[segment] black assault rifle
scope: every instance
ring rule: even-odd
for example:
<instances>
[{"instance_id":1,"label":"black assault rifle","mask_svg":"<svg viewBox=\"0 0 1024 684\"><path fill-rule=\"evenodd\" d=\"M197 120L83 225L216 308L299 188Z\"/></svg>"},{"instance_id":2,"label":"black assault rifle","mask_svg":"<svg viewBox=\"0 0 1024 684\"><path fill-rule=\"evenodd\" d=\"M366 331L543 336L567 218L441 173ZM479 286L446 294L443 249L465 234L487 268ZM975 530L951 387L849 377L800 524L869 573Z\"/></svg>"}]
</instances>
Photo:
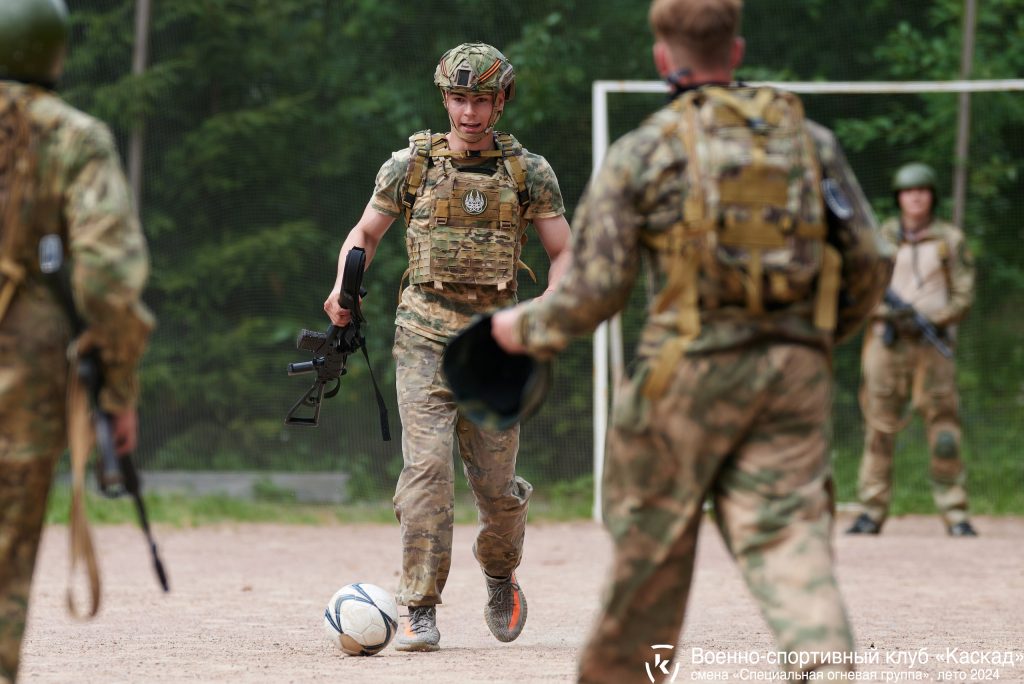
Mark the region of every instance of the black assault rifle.
<instances>
[{"instance_id":1,"label":"black assault rifle","mask_svg":"<svg viewBox=\"0 0 1024 684\"><path fill-rule=\"evenodd\" d=\"M898 312L908 312L914 324L919 330L924 338L931 344L945 357L949 359L953 359L953 350L945 343L935 325L918 311L912 305L901 298L891 289L887 288L883 297L884 303L892 310ZM895 339L895 329L891 321L887 321L883 342L890 347Z\"/></svg>"},{"instance_id":2,"label":"black assault rifle","mask_svg":"<svg viewBox=\"0 0 1024 684\"><path fill-rule=\"evenodd\" d=\"M116 498L128 493L133 498L139 522L149 544L155 572L162 588L165 592L169 591L168 579L148 522L148 518L141 494L141 482L130 453L117 455L113 437L113 416L101 408L99 398L105 382L98 350L92 349L79 354L77 372L89 398L98 453L96 476L100 493L109 498ZM70 276L64 264L63 243L58 235L46 235L40 242L39 249L40 269L49 280L52 288L62 303L70 319L73 335L77 339L87 328L75 307L71 289Z\"/></svg>"},{"instance_id":3,"label":"black assault rifle","mask_svg":"<svg viewBox=\"0 0 1024 684\"><path fill-rule=\"evenodd\" d=\"M367 362L377 401L383 440L390 441L390 435L386 406L373 375L362 330L365 320L362 314L360 298L367 293L361 285L365 264L365 252L363 248L353 247L346 256L339 302L341 307L351 312L351 322L342 328L331 324L325 333L301 329L296 341L296 348L313 353L314 358L309 361L288 364L288 374L292 376L315 372L317 377L312 386L290 409L284 424L314 427L318 425L321 404L323 399L334 397L339 391L341 382L340 377L347 373L347 358L351 354L361 349ZM307 416L297 415L302 409L306 409ZM327 390L327 384L334 382L333 386Z\"/></svg>"}]
</instances>

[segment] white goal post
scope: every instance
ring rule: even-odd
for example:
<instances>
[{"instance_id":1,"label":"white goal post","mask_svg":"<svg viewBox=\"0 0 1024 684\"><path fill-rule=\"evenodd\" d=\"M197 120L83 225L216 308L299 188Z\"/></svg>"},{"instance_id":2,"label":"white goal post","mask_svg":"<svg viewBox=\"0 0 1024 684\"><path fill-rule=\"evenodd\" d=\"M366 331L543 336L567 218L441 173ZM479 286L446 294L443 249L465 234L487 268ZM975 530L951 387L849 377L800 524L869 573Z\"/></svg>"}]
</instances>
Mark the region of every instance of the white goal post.
<instances>
[{"instance_id":1,"label":"white goal post","mask_svg":"<svg viewBox=\"0 0 1024 684\"><path fill-rule=\"evenodd\" d=\"M619 315L595 329L593 341L593 460L594 487L593 519L601 522L601 489L610 402L614 399L613 392L622 376L624 367L622 330ZM1003 91L1024 91L1024 79L997 80L921 81L895 82L751 82L750 85L768 85L800 94L876 94L965 93ZM609 143L608 94L613 93L652 94L668 93L666 81L627 81L599 80L592 83L592 178L603 162Z\"/></svg>"}]
</instances>

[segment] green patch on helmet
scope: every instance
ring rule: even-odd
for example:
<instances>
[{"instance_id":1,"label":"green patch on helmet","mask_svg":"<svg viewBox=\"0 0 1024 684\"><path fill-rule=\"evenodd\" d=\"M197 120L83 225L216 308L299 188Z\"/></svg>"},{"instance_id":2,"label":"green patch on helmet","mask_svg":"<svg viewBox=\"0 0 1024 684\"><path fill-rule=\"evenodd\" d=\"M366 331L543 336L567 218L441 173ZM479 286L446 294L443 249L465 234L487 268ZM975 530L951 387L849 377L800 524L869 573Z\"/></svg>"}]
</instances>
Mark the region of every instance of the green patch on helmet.
<instances>
[{"instance_id":1,"label":"green patch on helmet","mask_svg":"<svg viewBox=\"0 0 1024 684\"><path fill-rule=\"evenodd\" d=\"M1 0L0 5L0 79L14 80L52 87L60 76L69 33L68 12L63 0Z\"/></svg>"},{"instance_id":2,"label":"green patch on helmet","mask_svg":"<svg viewBox=\"0 0 1024 684\"><path fill-rule=\"evenodd\" d=\"M447 345L442 363L442 368L460 411L472 422L481 427L494 430L508 429L536 412L543 402L550 388L552 371L550 363L538 361L527 355L510 354L501 349L491 334L491 315L477 317Z\"/></svg>"}]
</instances>

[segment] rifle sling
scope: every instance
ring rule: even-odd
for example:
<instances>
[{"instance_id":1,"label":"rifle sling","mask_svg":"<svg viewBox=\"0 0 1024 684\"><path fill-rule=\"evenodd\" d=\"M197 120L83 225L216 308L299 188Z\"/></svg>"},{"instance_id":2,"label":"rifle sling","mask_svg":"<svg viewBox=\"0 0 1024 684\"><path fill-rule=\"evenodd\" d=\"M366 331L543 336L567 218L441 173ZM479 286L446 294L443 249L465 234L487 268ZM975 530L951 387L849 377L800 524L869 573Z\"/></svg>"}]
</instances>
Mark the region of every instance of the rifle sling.
<instances>
[{"instance_id":1,"label":"rifle sling","mask_svg":"<svg viewBox=\"0 0 1024 684\"><path fill-rule=\"evenodd\" d=\"M67 410L68 438L71 457L72 485L72 497L69 521L70 565L67 592L67 603L69 611L76 618L90 618L96 615L100 606L101 582L91 534L85 509L85 480L86 464L94 443L94 435L91 422L88 396L78 377L76 355L69 367ZM78 611L72 588L72 581L80 560L84 566L88 581L90 600L89 611L84 615Z\"/></svg>"},{"instance_id":2,"label":"rifle sling","mask_svg":"<svg viewBox=\"0 0 1024 684\"><path fill-rule=\"evenodd\" d=\"M361 346L364 357L366 361L376 397L382 436L383 441L391 441L388 419L388 411L381 392L375 378L369 358L365 342Z\"/></svg>"}]
</instances>

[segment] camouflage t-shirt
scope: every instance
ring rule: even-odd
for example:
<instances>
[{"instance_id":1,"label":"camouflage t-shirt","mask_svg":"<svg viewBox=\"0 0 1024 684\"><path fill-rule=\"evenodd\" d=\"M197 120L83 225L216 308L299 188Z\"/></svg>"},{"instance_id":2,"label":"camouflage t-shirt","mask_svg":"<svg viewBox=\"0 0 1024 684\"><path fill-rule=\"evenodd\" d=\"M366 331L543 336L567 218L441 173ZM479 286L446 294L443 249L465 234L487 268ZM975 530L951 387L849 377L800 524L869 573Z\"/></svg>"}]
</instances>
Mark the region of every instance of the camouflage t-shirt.
<instances>
[{"instance_id":1,"label":"camouflage t-shirt","mask_svg":"<svg viewBox=\"0 0 1024 684\"><path fill-rule=\"evenodd\" d=\"M475 314L491 312L516 303L515 288L499 290L494 286L445 283L440 291L428 284L410 285L403 290L396 316L395 324L435 341L445 342L465 327ZM525 215L526 220L555 217L564 214L564 205L556 177L546 158L523 149L527 187L531 200ZM377 175L371 205L379 213L396 218L402 217L402 196L411 153L411 147L393 153L390 159L383 164ZM439 179L440 169L432 164L428 169L412 213L413 221L424 218L431 213L431 194ZM494 165L498 173L508 174L503 165L493 160L482 163ZM463 163L452 162L459 166L482 166L481 161L473 160Z\"/></svg>"},{"instance_id":2,"label":"camouflage t-shirt","mask_svg":"<svg viewBox=\"0 0 1024 684\"><path fill-rule=\"evenodd\" d=\"M626 305L643 255L652 266L654 280L652 296L664 289L674 259L650 247L648 239L683 221L684 202L690 189L687 173L687 153L680 135L665 133L675 128L679 114L667 106L611 146L603 165L575 211L570 265L556 289L541 300L528 304L520 320L519 335L530 353L546 359L565 347L572 337L587 333ZM851 204L852 216L829 238L841 253L843 294L838 312L840 337L849 335L865 318L879 300L889 271L873 214L832 133L808 121L807 126L826 174L840 184ZM761 340L789 340L828 347L833 339L814 327L811 314L812 302L800 302L767 315L752 316L742 307L724 306L712 311L702 309L700 335L687 346L688 354L733 348ZM654 305L658 298L653 296L637 354L651 357L668 339L678 336L679 299L659 311Z\"/></svg>"},{"instance_id":3,"label":"camouflage t-shirt","mask_svg":"<svg viewBox=\"0 0 1024 684\"><path fill-rule=\"evenodd\" d=\"M21 225L12 250L14 260L28 272L22 287L22 296L49 303L33 313L43 319L63 316L52 297L38 295L48 291L39 267L39 245L43 235L59 235L70 258L72 287L77 310L87 325L89 338L100 351L106 384L99 400L106 411L119 412L135 404L138 397L137 367L155 320L140 298L149 270L148 248L132 205L130 191L109 129L96 119L78 111L53 94L40 88L4 81L0 83L0 106L16 102L27 112L37 138L34 182L19 191ZM0 195L11 190L0 186Z\"/></svg>"}]
</instances>

